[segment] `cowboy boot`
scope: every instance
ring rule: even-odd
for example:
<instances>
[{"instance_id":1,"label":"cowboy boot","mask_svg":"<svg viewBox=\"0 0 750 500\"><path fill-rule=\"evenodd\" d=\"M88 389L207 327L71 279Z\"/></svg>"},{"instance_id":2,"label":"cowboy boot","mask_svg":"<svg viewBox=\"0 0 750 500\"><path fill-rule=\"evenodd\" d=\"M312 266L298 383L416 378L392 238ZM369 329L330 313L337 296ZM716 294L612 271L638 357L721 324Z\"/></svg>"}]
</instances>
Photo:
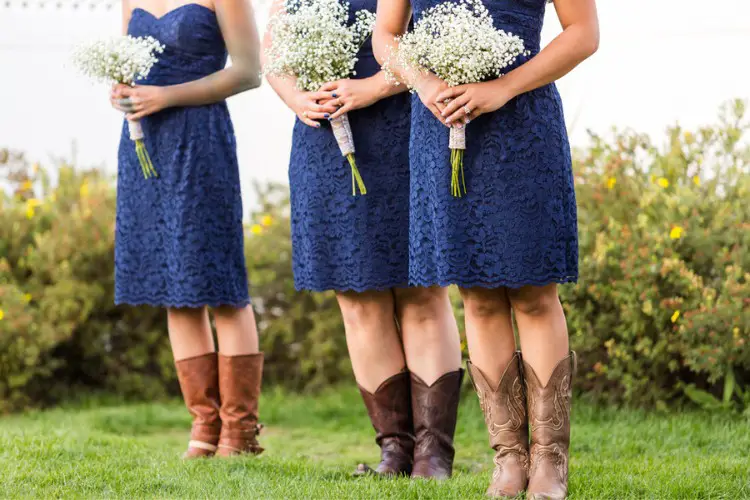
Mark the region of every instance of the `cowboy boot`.
<instances>
[{"instance_id":1,"label":"cowboy boot","mask_svg":"<svg viewBox=\"0 0 750 500\"><path fill-rule=\"evenodd\" d=\"M531 500L551 500L564 499L567 494L569 448L570 438L570 417L572 390L572 379L576 371L576 353L572 352L558 363L547 383L544 387L531 366L524 361L524 374L528 403L528 410L531 434L529 481L527 491L527 498Z\"/></svg>"},{"instance_id":2,"label":"cowboy boot","mask_svg":"<svg viewBox=\"0 0 750 500\"><path fill-rule=\"evenodd\" d=\"M371 421L376 433L376 443L381 447L381 462L374 471L364 464L359 466L355 475L360 475L366 473L374 473L385 476L404 475L411 475L414 449L414 441L410 393L411 389L410 375L408 371L403 371L385 380L374 393L370 393L360 386L360 390Z\"/></svg>"},{"instance_id":3,"label":"cowboy boot","mask_svg":"<svg viewBox=\"0 0 750 500\"><path fill-rule=\"evenodd\" d=\"M494 462L495 466L491 482L486 495L493 497L514 497L526 489L529 461L529 441L526 402L520 365L521 359L520 352L516 352L506 367L498 385L493 389L481 370L469 362L467 364L469 374L479 398L489 435L490 446L495 450Z\"/></svg>"},{"instance_id":4,"label":"cowboy boot","mask_svg":"<svg viewBox=\"0 0 750 500\"><path fill-rule=\"evenodd\" d=\"M412 409L416 441L412 477L446 479L451 476L454 456L453 438L455 431L463 368L443 375L430 386L415 374L411 373L412 385Z\"/></svg>"},{"instance_id":5,"label":"cowboy boot","mask_svg":"<svg viewBox=\"0 0 750 500\"><path fill-rule=\"evenodd\" d=\"M192 429L188 448L182 457L189 458L211 457L216 452L221 430L221 421L219 416L220 402L218 371L218 364L216 352L177 361L175 363L181 391L188 410L193 418Z\"/></svg>"},{"instance_id":6,"label":"cowboy boot","mask_svg":"<svg viewBox=\"0 0 750 500\"><path fill-rule=\"evenodd\" d=\"M256 439L262 426L258 423L258 400L260 395L263 364L263 353L234 356L219 355L219 383L222 403L220 411L222 426L217 455L225 457L243 454L260 454L263 450Z\"/></svg>"}]
</instances>

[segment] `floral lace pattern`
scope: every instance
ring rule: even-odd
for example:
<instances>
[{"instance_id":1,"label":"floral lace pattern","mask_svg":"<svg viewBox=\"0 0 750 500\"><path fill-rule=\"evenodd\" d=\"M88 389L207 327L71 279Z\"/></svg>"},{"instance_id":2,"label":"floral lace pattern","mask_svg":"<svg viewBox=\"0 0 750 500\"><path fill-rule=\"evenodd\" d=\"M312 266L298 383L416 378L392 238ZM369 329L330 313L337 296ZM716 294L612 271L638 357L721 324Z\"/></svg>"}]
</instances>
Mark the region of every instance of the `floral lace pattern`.
<instances>
[{"instance_id":1,"label":"floral lace pattern","mask_svg":"<svg viewBox=\"0 0 750 500\"><path fill-rule=\"evenodd\" d=\"M450 192L450 155L448 129L435 119L415 95L412 101L412 122L410 146L411 183L410 212L410 284L420 286L456 284L463 287L516 287L576 281L578 274L577 216L570 150L560 97L555 85L548 85L517 97L496 112L481 116L466 128L465 174L468 194L461 198L454 198ZM497 27L522 37L531 55L519 58L519 65L538 52L546 0L494 0L486 3ZM412 0L415 17L441 0Z\"/></svg>"},{"instance_id":2,"label":"floral lace pattern","mask_svg":"<svg viewBox=\"0 0 750 500\"><path fill-rule=\"evenodd\" d=\"M409 209L409 164L408 153L410 118L410 98L405 92L378 102L370 107L348 113L354 138L356 160L368 192L363 196L352 197L352 174L346 159L342 157L329 125L325 122L320 129L314 129L298 121L295 125L289 171L291 198L294 285L299 289L352 291L379 290L408 285ZM379 71L369 39L360 51L356 78L367 78ZM352 11L366 9L375 12L376 0L355 0L350 7Z\"/></svg>"},{"instance_id":3,"label":"floral lace pattern","mask_svg":"<svg viewBox=\"0 0 750 500\"><path fill-rule=\"evenodd\" d=\"M125 122L119 149L115 258L115 303L144 304L173 307L228 306L239 307L249 304L248 286L243 249L242 206L234 130L225 102L203 106L167 109L142 120L146 146L159 175L156 179L144 180ZM167 46L144 84L166 85L195 80L224 68L227 53L216 18L211 10L195 4L188 4L157 18L142 9L134 9L128 31L133 36L152 35Z\"/></svg>"}]
</instances>

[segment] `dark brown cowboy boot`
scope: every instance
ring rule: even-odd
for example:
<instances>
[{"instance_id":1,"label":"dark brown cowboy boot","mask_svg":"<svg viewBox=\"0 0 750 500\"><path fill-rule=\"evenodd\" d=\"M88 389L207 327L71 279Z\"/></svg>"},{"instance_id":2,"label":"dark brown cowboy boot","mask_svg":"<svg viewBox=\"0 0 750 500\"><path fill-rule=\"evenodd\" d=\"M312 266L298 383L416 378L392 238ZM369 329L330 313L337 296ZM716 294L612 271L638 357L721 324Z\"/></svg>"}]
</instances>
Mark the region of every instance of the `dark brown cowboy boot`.
<instances>
[{"instance_id":1,"label":"dark brown cowboy boot","mask_svg":"<svg viewBox=\"0 0 750 500\"><path fill-rule=\"evenodd\" d=\"M570 438L570 419L572 388L572 380L576 370L576 352L572 352L557 364L546 386L542 386L532 367L524 361L524 378L526 386L531 437L529 482L527 490L527 498L531 500L551 500L564 499L567 494L569 448Z\"/></svg>"},{"instance_id":2,"label":"dark brown cowboy boot","mask_svg":"<svg viewBox=\"0 0 750 500\"><path fill-rule=\"evenodd\" d=\"M221 435L218 447L217 455L224 457L243 454L260 454L264 449L258 444L257 437L261 428L258 422L258 400L260 395L263 364L263 353L235 356L224 356L219 353L219 383L222 403L220 413L222 424Z\"/></svg>"},{"instance_id":3,"label":"dark brown cowboy boot","mask_svg":"<svg viewBox=\"0 0 750 500\"><path fill-rule=\"evenodd\" d=\"M371 393L360 387L362 396L373 426L376 432L376 441L381 449L381 462L374 471L364 464L359 466L355 475L360 475L366 473L376 473L384 476L403 475L411 475L415 440L413 430L411 403L411 383L409 371L404 371L385 380L375 392Z\"/></svg>"},{"instance_id":4,"label":"dark brown cowboy boot","mask_svg":"<svg viewBox=\"0 0 750 500\"><path fill-rule=\"evenodd\" d=\"M196 357L180 360L175 363L179 382L185 403L193 419L192 429L189 444L183 458L191 458L210 457L216 452L221 430L221 421L219 416L220 402L217 353L209 353Z\"/></svg>"},{"instance_id":5,"label":"dark brown cowboy boot","mask_svg":"<svg viewBox=\"0 0 750 500\"><path fill-rule=\"evenodd\" d=\"M412 477L446 479L451 476L454 456L453 438L455 432L463 369L449 373L443 375L430 386L413 373L411 374L412 384L412 408L416 441Z\"/></svg>"},{"instance_id":6,"label":"dark brown cowboy boot","mask_svg":"<svg viewBox=\"0 0 750 500\"><path fill-rule=\"evenodd\" d=\"M494 462L495 466L491 482L486 495L493 497L514 497L526 489L529 464L529 438L526 405L521 368L521 359L520 352L516 352L508 364L497 387L492 388L481 370L468 362L468 371L479 398L489 435L490 446L495 450Z\"/></svg>"}]
</instances>

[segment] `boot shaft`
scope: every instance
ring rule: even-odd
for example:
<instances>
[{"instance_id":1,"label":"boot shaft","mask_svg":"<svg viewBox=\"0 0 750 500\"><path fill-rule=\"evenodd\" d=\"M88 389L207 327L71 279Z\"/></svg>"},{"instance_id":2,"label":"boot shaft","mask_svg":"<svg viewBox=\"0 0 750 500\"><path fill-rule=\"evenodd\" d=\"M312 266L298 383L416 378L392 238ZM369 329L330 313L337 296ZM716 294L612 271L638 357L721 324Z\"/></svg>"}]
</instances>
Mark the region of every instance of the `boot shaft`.
<instances>
[{"instance_id":1,"label":"boot shaft","mask_svg":"<svg viewBox=\"0 0 750 500\"><path fill-rule=\"evenodd\" d=\"M448 478L452 473L452 466L455 453L453 443L456 425L463 369L445 374L429 386L420 378L412 372L412 406L416 443L414 454L414 476L442 478Z\"/></svg>"}]
</instances>

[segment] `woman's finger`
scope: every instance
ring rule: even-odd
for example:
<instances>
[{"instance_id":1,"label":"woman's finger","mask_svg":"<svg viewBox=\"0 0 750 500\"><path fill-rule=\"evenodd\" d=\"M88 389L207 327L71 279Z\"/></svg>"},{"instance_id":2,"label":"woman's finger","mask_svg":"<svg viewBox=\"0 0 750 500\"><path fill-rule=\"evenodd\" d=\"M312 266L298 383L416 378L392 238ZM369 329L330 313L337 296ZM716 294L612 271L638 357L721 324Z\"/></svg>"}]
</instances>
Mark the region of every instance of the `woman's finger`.
<instances>
[{"instance_id":1,"label":"woman's finger","mask_svg":"<svg viewBox=\"0 0 750 500\"><path fill-rule=\"evenodd\" d=\"M306 118L314 120L326 120L331 116L330 113L324 112L320 112L312 111L308 110L306 114Z\"/></svg>"},{"instance_id":2,"label":"woman's finger","mask_svg":"<svg viewBox=\"0 0 750 500\"><path fill-rule=\"evenodd\" d=\"M352 106L352 102L347 102L349 103L346 103L330 116L330 120L332 120L338 118L351 110Z\"/></svg>"},{"instance_id":3,"label":"woman's finger","mask_svg":"<svg viewBox=\"0 0 750 500\"><path fill-rule=\"evenodd\" d=\"M147 111L148 110L144 110L139 112L126 114L126 119L130 121L136 121L141 119L149 114Z\"/></svg>"},{"instance_id":4,"label":"woman's finger","mask_svg":"<svg viewBox=\"0 0 750 500\"><path fill-rule=\"evenodd\" d=\"M332 102L324 105L312 103L309 107L310 111L321 113L327 113L331 114L337 111L338 108Z\"/></svg>"},{"instance_id":5,"label":"woman's finger","mask_svg":"<svg viewBox=\"0 0 750 500\"><path fill-rule=\"evenodd\" d=\"M454 99L466 91L466 86L460 85L462 86L450 87L439 93L435 99L436 103L443 103L444 101Z\"/></svg>"},{"instance_id":6,"label":"woman's finger","mask_svg":"<svg viewBox=\"0 0 750 500\"><path fill-rule=\"evenodd\" d=\"M318 92L310 92L309 94L309 98L314 101L319 101L323 99L329 99L335 98L332 94L332 92L320 91Z\"/></svg>"},{"instance_id":7,"label":"woman's finger","mask_svg":"<svg viewBox=\"0 0 750 500\"><path fill-rule=\"evenodd\" d=\"M467 98L460 106L453 106L453 103L447 108L443 112L444 117L452 108L453 110L446 120L446 123L451 124L449 123L463 122L465 117L470 116L475 108L472 105L472 101Z\"/></svg>"},{"instance_id":8,"label":"woman's finger","mask_svg":"<svg viewBox=\"0 0 750 500\"><path fill-rule=\"evenodd\" d=\"M317 122L308 118L303 117L299 117L300 120L307 125L313 128L320 128L320 124Z\"/></svg>"},{"instance_id":9,"label":"woman's finger","mask_svg":"<svg viewBox=\"0 0 750 500\"><path fill-rule=\"evenodd\" d=\"M442 116L441 112L437 106L433 105L428 107L428 108L439 121L444 124L444 119Z\"/></svg>"},{"instance_id":10,"label":"woman's finger","mask_svg":"<svg viewBox=\"0 0 750 500\"><path fill-rule=\"evenodd\" d=\"M328 82L324 84L323 84L319 90L323 92L329 92L333 91L339 87L340 83L340 81L334 81L332 82Z\"/></svg>"},{"instance_id":11,"label":"woman's finger","mask_svg":"<svg viewBox=\"0 0 750 500\"><path fill-rule=\"evenodd\" d=\"M458 112L462 112L467 115L466 109L469 109L469 114L471 111L471 109L466 107L471 99L469 95L464 94L450 101L450 103L446 105L441 114L445 117L450 117Z\"/></svg>"}]
</instances>

